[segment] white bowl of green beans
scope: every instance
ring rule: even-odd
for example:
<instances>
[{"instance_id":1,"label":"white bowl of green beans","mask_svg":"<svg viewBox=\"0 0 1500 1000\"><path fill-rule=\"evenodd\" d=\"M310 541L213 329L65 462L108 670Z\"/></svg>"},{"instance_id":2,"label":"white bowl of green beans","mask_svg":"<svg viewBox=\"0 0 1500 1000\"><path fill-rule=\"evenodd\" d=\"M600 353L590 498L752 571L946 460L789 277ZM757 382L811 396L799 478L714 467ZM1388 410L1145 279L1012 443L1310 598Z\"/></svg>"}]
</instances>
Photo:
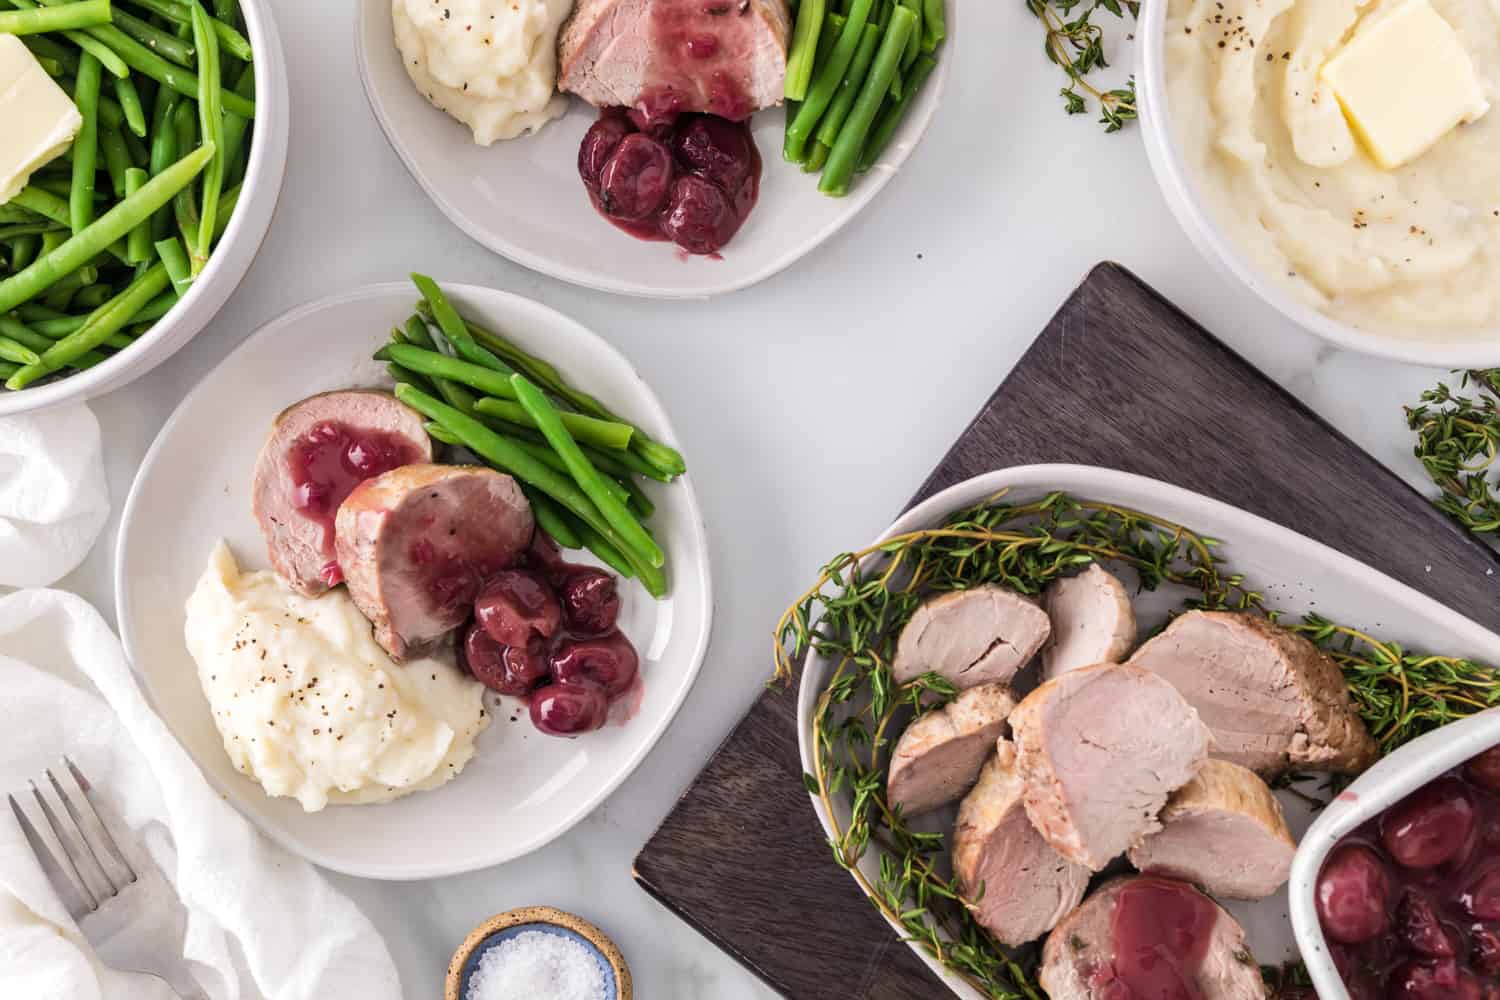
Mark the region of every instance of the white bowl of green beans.
<instances>
[{"instance_id":1,"label":"white bowl of green beans","mask_svg":"<svg viewBox=\"0 0 1500 1000\"><path fill-rule=\"evenodd\" d=\"M22 192L0 207L0 416L35 411L100 395L136 379L164 361L207 325L240 283L266 235L283 180L288 144L289 97L286 66L267 0L0 0L0 33L17 34L78 107L85 123L68 152L36 172Z\"/></svg>"}]
</instances>

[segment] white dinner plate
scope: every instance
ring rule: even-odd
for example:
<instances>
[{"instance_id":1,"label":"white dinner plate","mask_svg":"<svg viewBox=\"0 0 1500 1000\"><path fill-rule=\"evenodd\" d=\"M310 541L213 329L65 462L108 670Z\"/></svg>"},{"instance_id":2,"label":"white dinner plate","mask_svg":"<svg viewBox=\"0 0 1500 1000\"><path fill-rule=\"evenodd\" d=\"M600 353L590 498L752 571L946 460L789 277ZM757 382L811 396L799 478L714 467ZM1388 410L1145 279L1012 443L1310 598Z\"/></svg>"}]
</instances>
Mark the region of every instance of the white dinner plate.
<instances>
[{"instance_id":1,"label":"white dinner plate","mask_svg":"<svg viewBox=\"0 0 1500 1000\"><path fill-rule=\"evenodd\" d=\"M831 198L817 192L817 179L781 158L784 111L774 108L755 115L753 133L765 165L759 204L720 258L684 255L671 243L645 243L624 234L596 213L577 173L578 144L598 114L577 99L566 115L537 133L485 147L475 146L468 128L430 105L408 78L393 39L391 0L357 0L356 31L357 59L367 97L385 135L416 181L455 225L485 247L530 268L575 284L619 294L676 299L704 298L753 285L786 268L828 239L872 201L910 155L936 112L956 48L956 2L948 2L948 41L941 51L936 68L878 163L854 182L847 197Z\"/></svg>"},{"instance_id":2,"label":"white dinner plate","mask_svg":"<svg viewBox=\"0 0 1500 1000\"><path fill-rule=\"evenodd\" d=\"M1295 621L1312 609L1329 619L1402 644L1406 647L1500 664L1500 637L1424 595L1316 541L1227 504L1155 480L1103 468L1077 465L1034 465L996 471L953 486L907 511L881 538L937 524L952 513L1008 489L1007 502L1028 503L1060 489L1079 499L1109 502L1164 518L1222 542L1216 551L1231 572L1245 574L1247 586L1264 592L1268 606L1286 612ZM1277 966L1296 957L1285 887L1269 899L1253 903L1220 901L1243 925L1258 963ZM799 739L803 769L813 774L811 727L817 699L834 665L815 655L808 660L799 689ZM1135 597L1143 636L1162 622L1169 610L1180 608L1183 591ZM982 995L910 942L916 952L959 998L983 1000ZM1304 802L1283 792L1279 795L1293 833L1300 838L1314 816ZM878 876L878 851L872 848L859 865L868 879ZM934 828L952 831L953 809L933 815ZM825 831L832 837L830 818L815 795L812 804ZM841 798L834 797L844 826L849 815Z\"/></svg>"},{"instance_id":3,"label":"white dinner plate","mask_svg":"<svg viewBox=\"0 0 1500 1000\"><path fill-rule=\"evenodd\" d=\"M666 600L653 601L637 583L624 582L620 625L640 653L644 695L635 718L569 741L535 731L519 702L505 698L479 741L478 755L456 779L441 788L377 806L335 806L308 814L291 798L273 798L230 765L184 642L184 606L217 540L226 539L247 570L268 566L264 543L250 511L254 460L277 413L311 394L345 387L391 385L383 367L369 357L412 311L417 292L406 283L373 286L298 308L257 332L204 379L178 407L145 457L124 509L116 563L117 614L125 647L161 717L220 792L272 838L318 865L355 875L383 879L431 878L495 865L541 847L587 815L634 770L663 733L685 698L700 668L709 638L713 600L705 532L690 477L644 487L659 509L650 522L668 554L672 588ZM676 440L663 407L625 358L593 333L549 308L515 295L472 286L446 285L445 290L467 318L505 332L525 348L551 360L575 382L662 441Z\"/></svg>"}]
</instances>

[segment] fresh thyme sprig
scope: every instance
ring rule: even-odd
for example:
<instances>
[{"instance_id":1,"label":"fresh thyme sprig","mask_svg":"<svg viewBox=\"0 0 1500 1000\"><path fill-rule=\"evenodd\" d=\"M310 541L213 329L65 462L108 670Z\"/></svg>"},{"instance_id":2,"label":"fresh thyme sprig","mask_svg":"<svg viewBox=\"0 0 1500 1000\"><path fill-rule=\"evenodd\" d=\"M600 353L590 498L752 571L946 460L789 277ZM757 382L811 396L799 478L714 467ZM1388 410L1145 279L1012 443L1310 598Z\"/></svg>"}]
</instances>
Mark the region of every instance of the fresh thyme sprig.
<instances>
[{"instance_id":1,"label":"fresh thyme sprig","mask_svg":"<svg viewBox=\"0 0 1500 1000\"><path fill-rule=\"evenodd\" d=\"M1189 607L1267 611L1263 597L1222 566L1215 541L1177 524L1123 507L1080 501L1057 492L1032 505L1006 505L1003 495L957 513L935 528L906 533L861 551L838 556L778 622L775 647L776 678L790 681L797 659L811 651L834 662L833 674L818 698L814 719L814 773L804 777L809 792L820 799L833 825L832 854L866 888L878 909L913 941L992 1000L1040 1000L1035 947L1011 952L997 945L976 921L957 884L945 874L948 845L945 835L915 830L884 800L888 749L908 715L943 704L957 692L935 673L898 686L890 668L897 636L920 604L934 594L994 583L1034 596L1055 578L1098 559L1132 567L1145 591L1169 584L1187 589ZM1448 721L1500 703L1500 680L1488 666L1464 659L1410 654L1397 645L1311 615L1292 627L1326 650L1342 667L1360 714L1386 752ZM872 847L879 853L877 871L870 876L858 866Z\"/></svg>"},{"instance_id":2,"label":"fresh thyme sprig","mask_svg":"<svg viewBox=\"0 0 1500 1000\"><path fill-rule=\"evenodd\" d=\"M1025 0L1027 9L1042 22L1045 30L1044 50L1047 58L1066 73L1069 83L1060 92L1066 112L1071 115L1088 113L1091 100L1098 106L1106 133L1119 132L1127 122L1137 118L1135 82L1133 76L1125 87L1103 90L1094 86L1087 78L1095 70L1109 68L1104 46L1104 31L1093 18L1100 10L1123 19L1127 13L1133 18L1139 17L1140 0Z\"/></svg>"},{"instance_id":3,"label":"fresh thyme sprig","mask_svg":"<svg viewBox=\"0 0 1500 1000\"><path fill-rule=\"evenodd\" d=\"M1423 393L1418 406L1405 408L1408 425L1417 435L1415 454L1441 492L1436 502L1438 508L1476 535L1500 533L1500 502L1489 474L1500 450L1500 369L1463 371L1459 388L1476 387L1478 397L1455 394L1445 382Z\"/></svg>"}]
</instances>

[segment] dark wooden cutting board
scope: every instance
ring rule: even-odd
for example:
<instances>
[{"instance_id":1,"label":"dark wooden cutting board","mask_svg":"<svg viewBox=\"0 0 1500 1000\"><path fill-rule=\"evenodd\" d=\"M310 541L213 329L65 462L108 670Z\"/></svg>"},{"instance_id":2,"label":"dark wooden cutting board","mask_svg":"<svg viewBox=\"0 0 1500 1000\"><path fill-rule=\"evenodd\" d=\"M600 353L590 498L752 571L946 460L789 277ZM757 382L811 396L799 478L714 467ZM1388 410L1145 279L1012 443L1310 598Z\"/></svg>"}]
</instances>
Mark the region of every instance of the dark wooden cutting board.
<instances>
[{"instance_id":1,"label":"dark wooden cutting board","mask_svg":"<svg viewBox=\"0 0 1500 1000\"><path fill-rule=\"evenodd\" d=\"M1437 513L1419 494L1123 268L1103 263L1087 277L921 487L912 502L973 476L1003 467L1042 462L1092 463L1158 478L1244 508L1339 549L1492 628L1500 625L1500 574L1489 576L1498 558ZM795 687L767 691L733 731L636 859L635 876L643 888L782 993L791 998L939 998L948 994L832 860L802 783L795 723ZM770 665L768 649L746 649L742 654ZM871 538L885 525L869 525Z\"/></svg>"}]
</instances>

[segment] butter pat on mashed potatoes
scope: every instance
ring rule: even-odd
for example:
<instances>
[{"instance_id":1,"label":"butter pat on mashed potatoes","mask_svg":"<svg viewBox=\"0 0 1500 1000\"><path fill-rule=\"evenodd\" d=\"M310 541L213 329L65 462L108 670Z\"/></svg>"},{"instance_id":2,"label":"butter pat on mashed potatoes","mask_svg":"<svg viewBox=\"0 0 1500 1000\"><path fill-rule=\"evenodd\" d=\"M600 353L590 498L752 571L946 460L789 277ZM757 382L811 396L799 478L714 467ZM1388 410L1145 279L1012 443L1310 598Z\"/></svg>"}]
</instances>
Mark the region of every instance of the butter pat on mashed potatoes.
<instances>
[{"instance_id":1,"label":"butter pat on mashed potatoes","mask_svg":"<svg viewBox=\"0 0 1500 1000\"><path fill-rule=\"evenodd\" d=\"M187 605L185 638L226 751L237 770L259 782L270 795L295 797L307 812L329 805L377 803L440 786L455 777L475 754L475 738L490 722L482 702L483 686L451 665L427 658L397 664L375 643L369 623L341 588L314 599L293 593L271 572L242 573L226 544L220 542Z\"/></svg>"},{"instance_id":2,"label":"butter pat on mashed potatoes","mask_svg":"<svg viewBox=\"0 0 1500 1000\"><path fill-rule=\"evenodd\" d=\"M572 6L570 0L393 0L394 37L408 75L431 104L471 127L476 144L486 145L536 130L566 112L567 100L557 92L557 35Z\"/></svg>"}]
</instances>

